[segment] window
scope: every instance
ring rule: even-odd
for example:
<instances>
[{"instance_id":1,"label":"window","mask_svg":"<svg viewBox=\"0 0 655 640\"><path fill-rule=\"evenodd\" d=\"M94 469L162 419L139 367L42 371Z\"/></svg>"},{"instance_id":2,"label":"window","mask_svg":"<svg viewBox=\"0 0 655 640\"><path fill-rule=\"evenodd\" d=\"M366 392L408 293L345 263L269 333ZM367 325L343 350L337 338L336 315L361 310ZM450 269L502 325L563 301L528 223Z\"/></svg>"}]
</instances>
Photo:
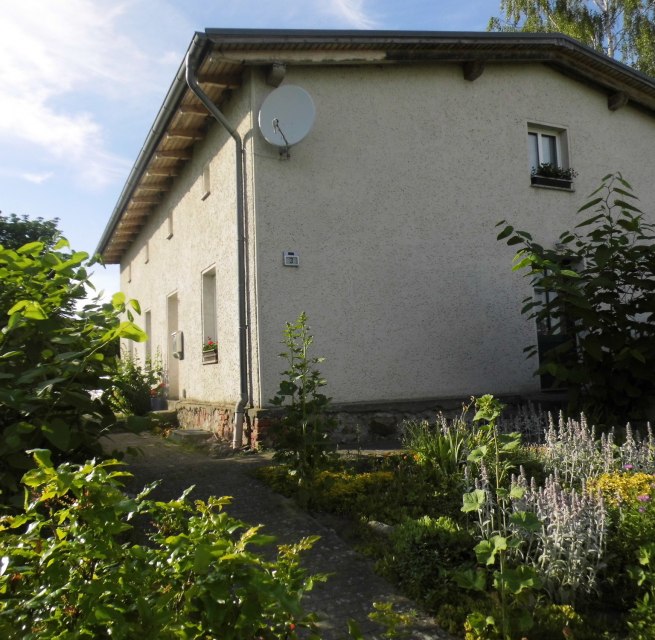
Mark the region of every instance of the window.
<instances>
[{"instance_id":1,"label":"window","mask_svg":"<svg viewBox=\"0 0 655 640\"><path fill-rule=\"evenodd\" d=\"M562 166L560 146L558 136L553 133L547 133L539 131L528 131L530 167L531 171L536 169L542 164L547 163L556 166Z\"/></svg>"},{"instance_id":2,"label":"window","mask_svg":"<svg viewBox=\"0 0 655 640\"><path fill-rule=\"evenodd\" d=\"M211 193L210 186L210 169L209 165L206 165L203 171L202 178L202 200L206 199Z\"/></svg>"},{"instance_id":3,"label":"window","mask_svg":"<svg viewBox=\"0 0 655 640\"><path fill-rule=\"evenodd\" d=\"M535 125L528 124L528 159L532 185L570 189L575 172L569 165L568 138L566 130L561 128Z\"/></svg>"},{"instance_id":4,"label":"window","mask_svg":"<svg viewBox=\"0 0 655 640\"><path fill-rule=\"evenodd\" d=\"M147 265L149 263L150 257L149 245L149 241L146 241L144 249L144 261Z\"/></svg>"},{"instance_id":5,"label":"window","mask_svg":"<svg viewBox=\"0 0 655 640\"><path fill-rule=\"evenodd\" d=\"M173 236L173 211L171 210L168 215L167 220L167 233L166 238L170 240Z\"/></svg>"},{"instance_id":6,"label":"window","mask_svg":"<svg viewBox=\"0 0 655 640\"><path fill-rule=\"evenodd\" d=\"M202 346L202 358L203 364L210 364L218 362L217 331L216 294L216 271L213 267L202 273L202 327L203 331Z\"/></svg>"}]
</instances>

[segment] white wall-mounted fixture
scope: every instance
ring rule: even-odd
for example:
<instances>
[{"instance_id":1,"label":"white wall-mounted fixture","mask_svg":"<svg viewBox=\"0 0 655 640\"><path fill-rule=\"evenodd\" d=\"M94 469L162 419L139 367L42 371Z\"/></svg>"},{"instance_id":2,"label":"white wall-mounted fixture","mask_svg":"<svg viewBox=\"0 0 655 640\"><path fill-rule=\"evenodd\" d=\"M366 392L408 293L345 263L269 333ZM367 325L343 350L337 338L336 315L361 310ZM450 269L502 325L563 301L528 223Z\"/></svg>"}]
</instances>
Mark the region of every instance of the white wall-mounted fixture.
<instances>
[{"instance_id":1,"label":"white wall-mounted fixture","mask_svg":"<svg viewBox=\"0 0 655 640\"><path fill-rule=\"evenodd\" d=\"M172 343L172 354L173 358L180 360L184 359L184 346L183 331L175 331L171 333Z\"/></svg>"}]
</instances>

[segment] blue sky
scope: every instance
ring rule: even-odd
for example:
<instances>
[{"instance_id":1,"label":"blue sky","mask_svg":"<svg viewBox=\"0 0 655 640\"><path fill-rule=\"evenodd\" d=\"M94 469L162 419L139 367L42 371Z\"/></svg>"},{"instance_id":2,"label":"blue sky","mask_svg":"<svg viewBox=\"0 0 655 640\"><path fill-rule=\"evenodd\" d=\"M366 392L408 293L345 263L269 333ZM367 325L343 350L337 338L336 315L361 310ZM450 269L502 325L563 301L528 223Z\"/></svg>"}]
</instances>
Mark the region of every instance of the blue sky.
<instances>
[{"instance_id":1,"label":"blue sky","mask_svg":"<svg viewBox=\"0 0 655 640\"><path fill-rule=\"evenodd\" d=\"M93 252L138 153L194 32L210 27L426 30L484 31L491 15L498 15L500 0L234 0L24 0L3 3L0 27L0 212L61 219L59 225L75 250ZM97 288L111 293L119 289L117 267L97 268L94 278Z\"/></svg>"}]
</instances>

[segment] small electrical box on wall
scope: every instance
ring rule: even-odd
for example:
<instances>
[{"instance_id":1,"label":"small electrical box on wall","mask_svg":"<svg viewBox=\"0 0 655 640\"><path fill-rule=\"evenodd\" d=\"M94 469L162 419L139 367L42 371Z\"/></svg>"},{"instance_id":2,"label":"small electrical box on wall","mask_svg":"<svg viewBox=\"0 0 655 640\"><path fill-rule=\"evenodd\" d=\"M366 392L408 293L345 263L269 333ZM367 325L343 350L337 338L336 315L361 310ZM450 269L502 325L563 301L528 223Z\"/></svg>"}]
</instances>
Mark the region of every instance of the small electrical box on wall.
<instances>
[{"instance_id":1,"label":"small electrical box on wall","mask_svg":"<svg viewBox=\"0 0 655 640\"><path fill-rule=\"evenodd\" d=\"M184 359L184 346L183 331L176 331L171 333L171 344L172 354L173 358L180 360Z\"/></svg>"},{"instance_id":2,"label":"small electrical box on wall","mask_svg":"<svg viewBox=\"0 0 655 640\"><path fill-rule=\"evenodd\" d=\"M283 254L283 265L290 267L299 267L299 254L295 252L291 251L284 251Z\"/></svg>"}]
</instances>

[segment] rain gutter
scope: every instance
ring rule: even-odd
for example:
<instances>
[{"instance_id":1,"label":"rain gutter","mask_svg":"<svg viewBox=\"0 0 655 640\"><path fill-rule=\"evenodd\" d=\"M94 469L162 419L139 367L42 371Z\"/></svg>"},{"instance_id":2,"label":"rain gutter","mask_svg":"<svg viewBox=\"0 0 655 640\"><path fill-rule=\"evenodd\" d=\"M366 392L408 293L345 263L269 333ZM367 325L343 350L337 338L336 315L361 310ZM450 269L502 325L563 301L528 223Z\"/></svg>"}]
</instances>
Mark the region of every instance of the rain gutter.
<instances>
[{"instance_id":1,"label":"rain gutter","mask_svg":"<svg viewBox=\"0 0 655 640\"><path fill-rule=\"evenodd\" d=\"M245 408L248 398L247 353L246 298L245 231L243 166L244 154L242 138L199 85L196 76L196 66L207 39L203 34L197 33L185 58L185 76L188 87L201 101L215 120L221 124L235 141L236 205L238 280L239 367L240 373L240 397L235 407L234 414L234 424L232 444L233 450L242 447L244 415Z\"/></svg>"}]
</instances>

